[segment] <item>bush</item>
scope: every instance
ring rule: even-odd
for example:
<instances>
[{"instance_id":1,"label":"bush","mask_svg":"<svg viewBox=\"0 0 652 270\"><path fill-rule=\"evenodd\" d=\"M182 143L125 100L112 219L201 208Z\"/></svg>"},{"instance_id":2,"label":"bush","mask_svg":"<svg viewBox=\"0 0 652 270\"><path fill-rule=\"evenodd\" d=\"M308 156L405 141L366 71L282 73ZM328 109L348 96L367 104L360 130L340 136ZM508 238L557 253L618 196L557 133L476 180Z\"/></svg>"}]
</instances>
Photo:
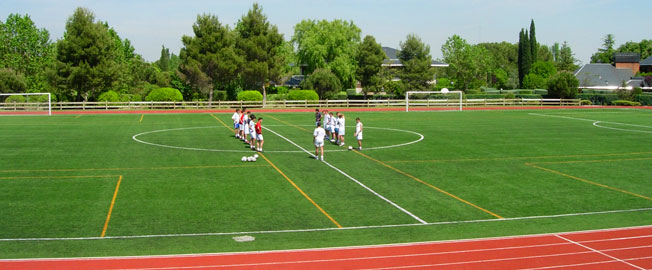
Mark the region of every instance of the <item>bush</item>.
<instances>
[{"instance_id":1,"label":"bush","mask_svg":"<svg viewBox=\"0 0 652 270\"><path fill-rule=\"evenodd\" d=\"M637 96L636 97L635 101L639 102L643 105L648 106L652 106L652 94L645 93Z\"/></svg>"},{"instance_id":2,"label":"bush","mask_svg":"<svg viewBox=\"0 0 652 270\"><path fill-rule=\"evenodd\" d=\"M592 102L589 100L581 100L580 104L583 105L592 105Z\"/></svg>"},{"instance_id":3,"label":"bush","mask_svg":"<svg viewBox=\"0 0 652 270\"><path fill-rule=\"evenodd\" d=\"M2 68L0 71L0 93L19 93L27 91L27 85L26 81L24 77L21 73L13 71L12 69Z\"/></svg>"},{"instance_id":4,"label":"bush","mask_svg":"<svg viewBox=\"0 0 652 270\"><path fill-rule=\"evenodd\" d=\"M183 97L180 91L176 89L172 88L159 88L153 90L146 96L145 100L148 101L183 101Z\"/></svg>"},{"instance_id":5,"label":"bush","mask_svg":"<svg viewBox=\"0 0 652 270\"><path fill-rule=\"evenodd\" d=\"M215 90L213 99L216 100L223 101L227 100L227 91L216 91Z\"/></svg>"},{"instance_id":6,"label":"bush","mask_svg":"<svg viewBox=\"0 0 652 270\"><path fill-rule=\"evenodd\" d=\"M98 100L100 102L120 102L121 100L120 95L116 92L112 90L107 91L99 95Z\"/></svg>"},{"instance_id":7,"label":"bush","mask_svg":"<svg viewBox=\"0 0 652 270\"><path fill-rule=\"evenodd\" d=\"M619 106L641 106L641 104L642 103L633 101L625 100L615 100L611 102L612 105Z\"/></svg>"},{"instance_id":8,"label":"bush","mask_svg":"<svg viewBox=\"0 0 652 270\"><path fill-rule=\"evenodd\" d=\"M479 94L482 92L478 89L467 89L463 92L466 94Z\"/></svg>"},{"instance_id":9,"label":"bush","mask_svg":"<svg viewBox=\"0 0 652 270\"><path fill-rule=\"evenodd\" d=\"M548 81L549 94L551 97L564 99L569 98L575 98L577 95L579 82L573 74L569 72L559 72L551 77Z\"/></svg>"},{"instance_id":10,"label":"bush","mask_svg":"<svg viewBox=\"0 0 652 270\"><path fill-rule=\"evenodd\" d=\"M21 95L11 95L5 99L5 103L25 103L26 101L25 97Z\"/></svg>"},{"instance_id":11,"label":"bush","mask_svg":"<svg viewBox=\"0 0 652 270\"><path fill-rule=\"evenodd\" d=\"M321 69L317 69L304 80L300 85L305 89L312 89L316 91L320 97L324 98L332 95L342 90L342 85L340 81L337 76L327 69L319 68Z\"/></svg>"},{"instance_id":12,"label":"bush","mask_svg":"<svg viewBox=\"0 0 652 270\"><path fill-rule=\"evenodd\" d=\"M581 93L583 94L578 94L577 97L583 100L589 100L595 105L607 105L611 104L612 101L617 100L618 100L618 96L614 94L591 94Z\"/></svg>"},{"instance_id":13,"label":"bush","mask_svg":"<svg viewBox=\"0 0 652 270\"><path fill-rule=\"evenodd\" d=\"M268 100L273 101L277 101L288 100L288 94L268 94L267 97Z\"/></svg>"},{"instance_id":14,"label":"bush","mask_svg":"<svg viewBox=\"0 0 652 270\"><path fill-rule=\"evenodd\" d=\"M315 90L290 90L288 96L288 100L319 100L319 97Z\"/></svg>"},{"instance_id":15,"label":"bush","mask_svg":"<svg viewBox=\"0 0 652 270\"><path fill-rule=\"evenodd\" d=\"M238 93L237 98L238 101L261 101L263 100L263 96L262 95L259 91L255 90L246 90Z\"/></svg>"},{"instance_id":16,"label":"bush","mask_svg":"<svg viewBox=\"0 0 652 270\"><path fill-rule=\"evenodd\" d=\"M536 89L532 90L533 92L533 94L546 95L548 94L548 90L544 89Z\"/></svg>"},{"instance_id":17,"label":"bush","mask_svg":"<svg viewBox=\"0 0 652 270\"><path fill-rule=\"evenodd\" d=\"M357 95L357 93L356 89L346 89L346 94L350 96Z\"/></svg>"}]
</instances>

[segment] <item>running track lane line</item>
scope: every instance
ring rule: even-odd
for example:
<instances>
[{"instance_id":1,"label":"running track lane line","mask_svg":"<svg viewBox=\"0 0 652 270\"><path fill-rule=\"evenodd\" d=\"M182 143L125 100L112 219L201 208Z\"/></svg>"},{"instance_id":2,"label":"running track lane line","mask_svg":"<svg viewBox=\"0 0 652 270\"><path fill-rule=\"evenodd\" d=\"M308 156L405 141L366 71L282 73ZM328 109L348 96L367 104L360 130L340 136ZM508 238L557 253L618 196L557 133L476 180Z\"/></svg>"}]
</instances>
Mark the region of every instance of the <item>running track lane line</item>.
<instances>
[{"instance_id":1,"label":"running track lane line","mask_svg":"<svg viewBox=\"0 0 652 270\"><path fill-rule=\"evenodd\" d=\"M338 168L323 160L321 161L328 166L346 177L381 199L393 206L404 213L408 215L422 224L428 224L427 222L385 197L344 172ZM300 149L306 153L307 153L313 157L316 157L312 153L308 151L291 140L272 130L266 127L263 127L264 129L269 131L274 134Z\"/></svg>"},{"instance_id":2,"label":"running track lane line","mask_svg":"<svg viewBox=\"0 0 652 270\"><path fill-rule=\"evenodd\" d=\"M554 235L554 236L566 241L584 248L600 254L607 257L631 266L641 270L647 270L643 268L625 261L616 257L612 256L600 251L587 246L564 237L559 235Z\"/></svg>"}]
</instances>

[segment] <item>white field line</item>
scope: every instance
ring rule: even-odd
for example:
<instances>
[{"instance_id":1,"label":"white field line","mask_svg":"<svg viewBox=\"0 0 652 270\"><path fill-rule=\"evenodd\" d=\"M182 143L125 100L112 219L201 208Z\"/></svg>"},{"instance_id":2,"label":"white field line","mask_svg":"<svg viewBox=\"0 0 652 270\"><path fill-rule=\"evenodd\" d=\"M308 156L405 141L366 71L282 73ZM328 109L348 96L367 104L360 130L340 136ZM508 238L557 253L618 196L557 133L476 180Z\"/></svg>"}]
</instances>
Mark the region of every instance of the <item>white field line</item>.
<instances>
[{"instance_id":1,"label":"white field line","mask_svg":"<svg viewBox=\"0 0 652 270\"><path fill-rule=\"evenodd\" d=\"M148 134L182 130L217 128L226 128L222 126L207 126L203 127L194 127L180 128L156 130L139 133L132 136L132 139L137 142L153 146L175 149L197 151L222 152L234 152L241 153L239 152L251 153L251 150L238 150L218 149L187 147L153 143L137 138L140 136ZM365 150L374 150L392 148L405 146L417 143L423 140L424 136L421 134L413 131L389 128L371 127L364 127L368 129L374 129L385 130L409 133L419 136L419 138L415 140L399 144L371 147L365 148ZM271 153L301 153L301 150L290 150L286 151L280 150L274 150L270 151L265 151ZM348 150L327 150L324 152L343 152ZM285 127L288 125L266 125L266 127L275 126ZM303 126L309 126L308 124Z\"/></svg>"},{"instance_id":2,"label":"white field line","mask_svg":"<svg viewBox=\"0 0 652 270\"><path fill-rule=\"evenodd\" d=\"M422 224L421 223L403 224L377 225L334 228L295 229L281 230L257 231L231 232L198 233L176 234L140 235L110 236L100 237L59 237L37 238L10 238L0 239L0 242L25 241L48 241L71 240L91 240L114 239L156 238L173 237L221 236L225 236L249 234L297 233L306 232L334 231L345 230L375 229L386 228L394 228L418 226L433 226L450 225L471 223L498 222L552 218L594 215L618 213L637 212L652 211L652 208L642 208L638 209L630 209L577 213L573 213L553 215L531 216L506 218L502 219L493 219L471 220L438 222ZM508 239L522 237L520 236L512 236L508 237L499 237L499 239ZM534 234L529 236L546 235L544 234ZM606 231L617 230L619 229L607 229ZM594 232L595 230L587 231L588 232ZM639 226L642 227L649 227L647 226ZM598 231L604 231L606 230L597 230Z\"/></svg>"},{"instance_id":3,"label":"white field line","mask_svg":"<svg viewBox=\"0 0 652 270\"><path fill-rule=\"evenodd\" d=\"M0 262L21 261L57 261L76 260L80 261L93 260L112 260L135 259L188 258L214 256L237 255L259 254L280 253L313 252L326 251L335 251L361 249L388 248L393 247L412 247L424 245L428 245L458 243L466 243L486 241L497 241L511 239L516 239L540 237L549 237L554 235L554 233L546 233L542 234L537 234L510 236L481 238L476 238L453 240L447 240L386 244L354 246L316 248L260 251L227 252L217 253L199 253L185 254L163 255L146 255L124 256L96 257L80 257L58 258L35 258L13 259L0 259ZM626 230L652 228L651 224L642 226L624 227L619 228L588 230L557 233L566 235L571 234L581 234L605 232L614 232ZM652 237L652 235L614 238L610 238L594 240L581 241L581 243L587 243L611 241L644 238ZM571 243L563 242L558 245L565 245ZM544 246L543 244L537 246Z\"/></svg>"},{"instance_id":4,"label":"white field line","mask_svg":"<svg viewBox=\"0 0 652 270\"><path fill-rule=\"evenodd\" d=\"M599 125L600 122L601 124L601 121L598 121L593 123L593 126L601 128L609 129L614 130L631 132L648 133L652 134L652 131L639 130L623 129L611 127L608 127ZM652 128L652 127L648 127L648 128Z\"/></svg>"},{"instance_id":5,"label":"white field line","mask_svg":"<svg viewBox=\"0 0 652 270\"><path fill-rule=\"evenodd\" d=\"M422 224L429 224L427 222L393 202L362 183L356 179L347 174L338 168L323 160L321 161L328 166L346 177L381 199L408 215ZM312 153L297 144L291 140L270 129L266 127L264 128L269 131L290 143L313 157L316 157Z\"/></svg>"},{"instance_id":6,"label":"white field line","mask_svg":"<svg viewBox=\"0 0 652 270\"><path fill-rule=\"evenodd\" d=\"M554 115L543 114L535 113L529 113L529 115L533 115L537 116L557 118L576 120L593 122L593 126L601 128L631 132L648 133L652 133L652 131L622 129L610 127L600 126L599 123L603 123L617 125L636 127L641 128L652 129L652 126L649 126L633 124L624 123L608 121L604 121L589 119L573 117Z\"/></svg>"},{"instance_id":7,"label":"white field line","mask_svg":"<svg viewBox=\"0 0 652 270\"><path fill-rule=\"evenodd\" d=\"M357 257L342 258L332 259L318 259L310 260L288 261L267 262L221 265L205 265L197 266L175 267L132 268L116 268L111 270L126 270L130 269L147 270L187 269L208 268L240 267L253 266L284 265L331 262L355 261L402 258L413 257L433 256L450 254L476 252L502 250L499 248L495 249L490 249L470 251L437 252L427 253L379 256ZM454 262L415 266L403 266L384 268L366 268L369 269L391 269L410 268L428 266L435 266L456 265L503 261L542 258L587 254L593 253L593 251L580 251L578 252L555 253L553 254L539 255L512 257L492 259ZM628 247L603 250L608 252L652 247L652 245L646 246Z\"/></svg>"},{"instance_id":8,"label":"white field line","mask_svg":"<svg viewBox=\"0 0 652 270\"><path fill-rule=\"evenodd\" d=\"M601 251L592 248L564 237L559 235L553 235L561 239L589 250L593 252L595 252L612 259L618 261L636 268L642 270L646 270L643 268L638 266L622 260L616 257L607 254ZM605 251L613 251L611 250L602 250Z\"/></svg>"}]
</instances>

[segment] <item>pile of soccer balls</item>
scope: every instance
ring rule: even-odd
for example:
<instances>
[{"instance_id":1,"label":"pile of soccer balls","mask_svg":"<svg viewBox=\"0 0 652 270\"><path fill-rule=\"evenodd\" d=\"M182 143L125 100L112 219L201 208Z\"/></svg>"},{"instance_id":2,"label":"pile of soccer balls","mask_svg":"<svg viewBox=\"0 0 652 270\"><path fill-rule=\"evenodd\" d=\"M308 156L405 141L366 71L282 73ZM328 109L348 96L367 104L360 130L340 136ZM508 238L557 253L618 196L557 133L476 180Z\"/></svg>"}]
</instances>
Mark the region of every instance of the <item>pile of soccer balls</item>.
<instances>
[{"instance_id":1,"label":"pile of soccer balls","mask_svg":"<svg viewBox=\"0 0 652 270\"><path fill-rule=\"evenodd\" d=\"M244 155L241 159L242 162L255 162L259 156L257 155L259 154L255 154L253 156L249 156L249 157L245 156Z\"/></svg>"}]
</instances>

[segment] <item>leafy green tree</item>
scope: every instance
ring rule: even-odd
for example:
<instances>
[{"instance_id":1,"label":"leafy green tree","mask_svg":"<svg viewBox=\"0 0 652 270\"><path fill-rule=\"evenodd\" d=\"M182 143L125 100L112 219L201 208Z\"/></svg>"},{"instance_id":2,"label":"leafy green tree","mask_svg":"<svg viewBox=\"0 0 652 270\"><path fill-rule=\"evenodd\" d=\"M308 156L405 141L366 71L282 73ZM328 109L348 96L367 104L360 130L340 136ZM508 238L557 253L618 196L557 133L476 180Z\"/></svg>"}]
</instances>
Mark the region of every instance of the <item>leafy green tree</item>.
<instances>
[{"instance_id":1,"label":"leafy green tree","mask_svg":"<svg viewBox=\"0 0 652 270\"><path fill-rule=\"evenodd\" d=\"M302 88L307 89L315 90L321 99L327 98L337 93L342 90L342 85L337 76L329 70L321 68L316 70L305 79L302 83Z\"/></svg>"},{"instance_id":2,"label":"leafy green tree","mask_svg":"<svg viewBox=\"0 0 652 270\"><path fill-rule=\"evenodd\" d=\"M358 65L357 70L357 76L362 86L364 92L375 91L382 85L383 81L382 77L380 74L382 68L382 64L386 56L380 44L376 42L375 38L367 34L360 45L357 57L356 56Z\"/></svg>"},{"instance_id":3,"label":"leafy green tree","mask_svg":"<svg viewBox=\"0 0 652 270\"><path fill-rule=\"evenodd\" d=\"M531 21L530 27L529 38L531 53L531 62L534 63L538 61L538 55L539 45L537 42L535 30L535 24L533 18Z\"/></svg>"},{"instance_id":4,"label":"leafy green tree","mask_svg":"<svg viewBox=\"0 0 652 270\"><path fill-rule=\"evenodd\" d=\"M27 15L10 14L4 23L0 20L0 68L9 68L16 72L25 75L26 90L43 91L49 90L47 86L47 79L43 70L54 62L54 44L50 41L49 32L43 28L37 28L31 18Z\"/></svg>"},{"instance_id":5,"label":"leafy green tree","mask_svg":"<svg viewBox=\"0 0 652 270\"><path fill-rule=\"evenodd\" d=\"M262 90L263 100L264 107L267 97L266 87L270 85L270 81L278 81L283 71L284 58L283 50L284 42L283 35L278 32L278 28L267 21L267 17L262 12L262 8L255 2L251 10L239 20L235 28L237 36L236 43L236 48L244 57L244 61L241 67L241 75L245 88Z\"/></svg>"},{"instance_id":6,"label":"leafy green tree","mask_svg":"<svg viewBox=\"0 0 652 270\"><path fill-rule=\"evenodd\" d=\"M516 44L505 42L501 42L499 43L482 43L475 45L484 48L491 57L489 63L491 73L488 78L488 84L494 88L511 89L518 87L518 45Z\"/></svg>"},{"instance_id":7,"label":"leafy green tree","mask_svg":"<svg viewBox=\"0 0 652 270\"><path fill-rule=\"evenodd\" d=\"M614 47L615 45L614 34L607 34L603 40L603 47L597 50L599 52L594 53L591 57L590 63L608 63L612 64L614 61L613 55L615 51Z\"/></svg>"},{"instance_id":8,"label":"leafy green tree","mask_svg":"<svg viewBox=\"0 0 652 270\"><path fill-rule=\"evenodd\" d=\"M424 90L430 88L430 82L434 80L434 70L431 66L432 62L432 57L430 54L430 46L423 43L421 39L414 34L408 34L405 41L400 43L400 50L397 55L403 66L399 73L399 77L407 89L412 90Z\"/></svg>"},{"instance_id":9,"label":"leafy green tree","mask_svg":"<svg viewBox=\"0 0 652 270\"><path fill-rule=\"evenodd\" d=\"M557 73L557 70L552 62L540 61L535 63L531 67L530 72L524 79L523 84L523 88L530 89L543 89L547 88L547 82L550 77Z\"/></svg>"},{"instance_id":10,"label":"leafy green tree","mask_svg":"<svg viewBox=\"0 0 652 270\"><path fill-rule=\"evenodd\" d=\"M324 68L329 70L336 75L344 87L349 88L354 86L357 66L355 58L360 40L360 36L361 30L352 22L348 22L341 20L335 20L331 21L323 20L319 21L313 20L303 20L294 27L295 31L292 40L297 49L297 63L303 66L305 73L309 74L319 68Z\"/></svg>"},{"instance_id":11,"label":"leafy green tree","mask_svg":"<svg viewBox=\"0 0 652 270\"><path fill-rule=\"evenodd\" d=\"M467 43L468 42L455 34L446 41L442 48L443 61L449 64L449 67L445 68L446 77L453 80L455 86L463 90L480 87L486 84L487 78L491 71L491 57L482 46L474 46Z\"/></svg>"},{"instance_id":12,"label":"leafy green tree","mask_svg":"<svg viewBox=\"0 0 652 270\"><path fill-rule=\"evenodd\" d=\"M641 57L641 59L645 59L651 56L652 56L652 40L645 40L645 39L640 42L636 42L632 41L627 42L618 47L617 51L620 52L632 52L639 53Z\"/></svg>"},{"instance_id":13,"label":"leafy green tree","mask_svg":"<svg viewBox=\"0 0 652 270\"><path fill-rule=\"evenodd\" d=\"M164 46L162 46L161 53L161 55L158 61L155 62L156 65L163 71L170 71L170 60L171 56L169 50L169 48L167 48Z\"/></svg>"},{"instance_id":14,"label":"leafy green tree","mask_svg":"<svg viewBox=\"0 0 652 270\"><path fill-rule=\"evenodd\" d=\"M563 71L554 75L549 79L548 83L548 87L549 95L553 97L560 98L576 98L578 91L579 82L575 76L570 72Z\"/></svg>"},{"instance_id":15,"label":"leafy green tree","mask_svg":"<svg viewBox=\"0 0 652 270\"><path fill-rule=\"evenodd\" d=\"M527 30L522 29L519 36L519 40L518 63L519 85L523 86L523 80L526 75L529 74L530 67L532 63L532 51L530 47L531 46Z\"/></svg>"},{"instance_id":16,"label":"leafy green tree","mask_svg":"<svg viewBox=\"0 0 652 270\"><path fill-rule=\"evenodd\" d=\"M183 47L180 54L181 62L179 69L179 73L180 77L203 93L208 94L209 105L212 104L214 88L217 86L224 86L236 79L239 67L242 60L240 56L235 53L235 36L227 26L221 24L216 16L205 14L203 15L198 15L197 20L193 25L194 37L188 36L182 36Z\"/></svg>"},{"instance_id":17,"label":"leafy green tree","mask_svg":"<svg viewBox=\"0 0 652 270\"><path fill-rule=\"evenodd\" d=\"M551 49L552 48L545 45L539 45L537 58L539 61L554 62L554 59L553 54Z\"/></svg>"},{"instance_id":18,"label":"leafy green tree","mask_svg":"<svg viewBox=\"0 0 652 270\"><path fill-rule=\"evenodd\" d=\"M58 78L57 83L62 91L62 95L67 96L74 95L78 101L85 100L98 94L104 90L109 90L114 82L118 77L114 65L116 56L116 47L106 26L99 22L95 22L95 15L90 11L83 8L77 8L72 16L68 19L63 39L57 42L56 66Z\"/></svg>"},{"instance_id":19,"label":"leafy green tree","mask_svg":"<svg viewBox=\"0 0 652 270\"><path fill-rule=\"evenodd\" d=\"M559 55L558 60L556 63L557 67L558 70L562 71L566 71L573 72L578 69L578 65L577 64L578 60L574 57L574 54L571 49L567 42L564 42L561 47L559 51Z\"/></svg>"},{"instance_id":20,"label":"leafy green tree","mask_svg":"<svg viewBox=\"0 0 652 270\"><path fill-rule=\"evenodd\" d=\"M27 91L27 85L24 77L20 73L16 73L14 70L7 68L0 68L0 93L21 93Z\"/></svg>"}]
</instances>

